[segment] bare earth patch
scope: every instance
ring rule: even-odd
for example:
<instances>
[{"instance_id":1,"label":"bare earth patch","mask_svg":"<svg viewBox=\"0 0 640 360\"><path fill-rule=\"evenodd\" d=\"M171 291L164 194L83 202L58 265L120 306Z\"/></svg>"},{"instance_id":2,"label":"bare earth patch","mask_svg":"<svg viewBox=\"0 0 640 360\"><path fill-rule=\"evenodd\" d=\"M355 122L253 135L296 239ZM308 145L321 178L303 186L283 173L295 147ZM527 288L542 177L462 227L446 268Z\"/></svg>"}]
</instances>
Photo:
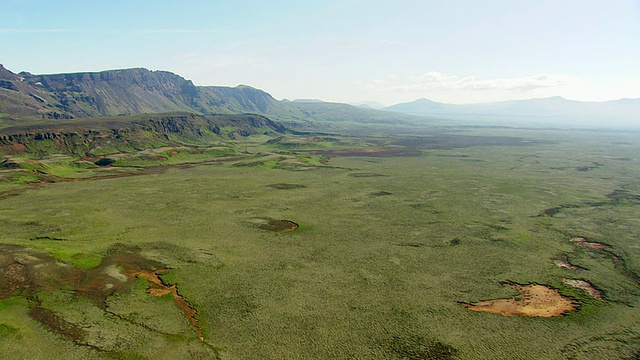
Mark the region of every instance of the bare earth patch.
<instances>
[{"instance_id":1,"label":"bare earth patch","mask_svg":"<svg viewBox=\"0 0 640 360\"><path fill-rule=\"evenodd\" d=\"M100 265L91 269L83 270L59 261L47 253L15 245L0 244L0 301L17 295L31 300L36 299L30 311L31 316L54 331L68 338L80 341L84 335L82 329L58 316L50 310L41 308L37 299L37 293L42 290L73 289L78 295L94 302L99 307L107 311L107 298L119 290L127 288L133 284L136 277L142 277L150 283L148 293L154 296L172 294L175 303L196 331L200 341L204 341L203 333L195 316L197 312L185 298L178 293L177 285L165 285L158 275L171 271L158 262L146 259L140 253L140 249L132 246L121 246L110 251L102 260Z\"/></svg>"},{"instance_id":2,"label":"bare earth patch","mask_svg":"<svg viewBox=\"0 0 640 360\"><path fill-rule=\"evenodd\" d=\"M290 232L298 229L299 225L294 222L287 220L282 220L272 219L274 220L269 220L263 224L259 226L261 229L266 230L280 232Z\"/></svg>"},{"instance_id":3,"label":"bare earth patch","mask_svg":"<svg viewBox=\"0 0 640 360\"><path fill-rule=\"evenodd\" d=\"M170 271L169 269L159 269L155 271L143 269L141 270L133 270L131 269L126 272L129 277L140 277L145 279L149 282L150 286L146 291L153 296L160 297L171 293L177 307L182 310L185 316L196 331L200 341L204 341L203 331L200 327L196 317L197 312L185 298L178 293L178 289L176 285L165 285L159 277L160 274Z\"/></svg>"},{"instance_id":4,"label":"bare earth patch","mask_svg":"<svg viewBox=\"0 0 640 360\"><path fill-rule=\"evenodd\" d=\"M299 227L299 225L293 221L281 219L276 219L265 217L258 218L254 218L247 221L247 225L264 230L276 232L291 232L297 230Z\"/></svg>"},{"instance_id":5,"label":"bare earth patch","mask_svg":"<svg viewBox=\"0 0 640 360\"><path fill-rule=\"evenodd\" d=\"M572 270L577 269L577 267L573 265L566 260L554 260L554 263L556 266Z\"/></svg>"},{"instance_id":6,"label":"bare earth patch","mask_svg":"<svg viewBox=\"0 0 640 360\"><path fill-rule=\"evenodd\" d=\"M594 242L588 242L585 238L581 237L575 237L570 239L571 242L576 244L581 247L592 250L596 250L601 251L610 248L610 246L605 244Z\"/></svg>"},{"instance_id":7,"label":"bare earth patch","mask_svg":"<svg viewBox=\"0 0 640 360\"><path fill-rule=\"evenodd\" d=\"M520 296L509 299L502 299L482 301L475 304L470 304L464 303L461 305L472 311L493 313L505 316L551 317L559 316L568 311L572 311L577 309L577 305L571 300L564 297L556 290L543 285L535 284L526 285L512 284L508 285L520 292Z\"/></svg>"},{"instance_id":8,"label":"bare earth patch","mask_svg":"<svg viewBox=\"0 0 640 360\"><path fill-rule=\"evenodd\" d=\"M584 290L588 292L590 296L591 296L598 299L602 299L602 292L593 287L593 285L588 282L583 280L571 279L563 279L563 282L575 288L583 289Z\"/></svg>"}]
</instances>

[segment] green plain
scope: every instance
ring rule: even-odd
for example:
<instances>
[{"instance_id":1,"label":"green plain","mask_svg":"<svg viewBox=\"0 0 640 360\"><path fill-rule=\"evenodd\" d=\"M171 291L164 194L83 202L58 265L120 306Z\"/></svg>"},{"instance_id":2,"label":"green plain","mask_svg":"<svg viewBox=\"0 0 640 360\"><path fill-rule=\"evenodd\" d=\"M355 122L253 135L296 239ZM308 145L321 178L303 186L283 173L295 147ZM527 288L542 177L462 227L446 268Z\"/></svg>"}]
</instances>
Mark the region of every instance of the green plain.
<instances>
[{"instance_id":1,"label":"green plain","mask_svg":"<svg viewBox=\"0 0 640 360\"><path fill-rule=\"evenodd\" d=\"M194 306L206 340L200 344L192 328L168 297L155 298L145 293L146 282L141 280L131 289L108 298L108 312L64 289L40 292L38 302L68 322L85 327L88 335L82 345L63 338L29 317L27 300L13 298L0 301L0 353L33 359L64 358L110 358L336 359L429 358L438 346L452 349L453 359L631 359L640 354L639 282L640 262L638 203L632 195L617 202L606 196L618 189L633 195L640 194L640 134L579 131L462 128L446 130L458 135L523 137L525 144L422 149L419 156L334 156L324 165L318 156L302 151L314 149L312 141L294 149L255 138L253 142L218 145L207 150L165 149L122 157L115 162L125 167L167 166L165 170L136 176L43 184L0 200L0 244L16 244L44 251L69 264L83 268L94 267L115 243L140 246L143 255L173 269L162 279L178 286L179 292ZM575 299L581 308L556 318L509 317L468 311L460 303L516 296L514 290L502 285L506 282L546 284ZM372 138L344 137L343 142L318 141L317 149L346 148L343 144L388 144L411 136L399 134L407 129L383 130ZM100 169L90 164L78 165L76 158L61 158L52 163L38 162L50 174L65 178L84 172L115 171L119 168ZM299 230L286 233L267 232L253 225L260 218L285 219L299 223ZM563 283L564 278L587 280L605 294L602 301ZM32 173L2 171L2 189L15 189ZM586 250L569 241L573 236L611 245L607 253ZM561 257L582 268L568 271L553 264ZM305 185L280 190L272 184ZM560 209L550 217L543 212L549 208ZM187 167L168 166L185 162L195 163Z\"/></svg>"}]
</instances>

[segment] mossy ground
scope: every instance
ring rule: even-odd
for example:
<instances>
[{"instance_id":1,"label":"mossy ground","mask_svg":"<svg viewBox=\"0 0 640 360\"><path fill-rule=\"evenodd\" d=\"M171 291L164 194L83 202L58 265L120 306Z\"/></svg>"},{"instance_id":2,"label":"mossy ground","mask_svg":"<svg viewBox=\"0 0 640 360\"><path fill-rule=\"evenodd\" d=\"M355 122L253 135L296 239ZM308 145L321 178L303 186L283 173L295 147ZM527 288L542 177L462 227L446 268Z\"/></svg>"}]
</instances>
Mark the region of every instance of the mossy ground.
<instances>
[{"instance_id":1,"label":"mossy ground","mask_svg":"<svg viewBox=\"0 0 640 360\"><path fill-rule=\"evenodd\" d=\"M174 269L162 279L179 284L179 291L198 311L197 317L206 339L227 358L247 359L370 358L411 358L412 354L445 353L462 359L567 358L629 358L640 348L639 285L636 277L640 270L638 206L634 201L616 201L606 196L619 188L637 195L640 191L640 142L636 134L500 129L467 129L466 135L501 135L526 139L530 144L507 144L421 150L418 156L363 157L335 156L326 164L304 164L304 152L275 153L274 146L259 142L234 148L249 159L171 168L146 175L87 181L50 183L0 200L1 242L39 248L69 263L90 268L115 242L141 247L141 254ZM502 285L504 281L546 284L579 301L580 309L555 318L526 318L471 312L458 303L514 297L518 292ZM2 300L14 302L1 309L0 350L23 354L32 347L45 347L70 359L101 354L73 343L49 331L29 317L24 300ZM113 338L127 344L145 343L162 349L167 338L157 334L170 323L157 323L144 327L122 320L100 319L90 302L74 302L87 315L79 320L64 308L69 302L61 294L42 293L47 305L68 321L101 324L113 331ZM151 313L173 312L162 321L185 321L169 302L134 289L108 301L127 309L127 318L149 319ZM249 224L255 218L288 219L300 225L298 230L285 233L267 232ZM563 282L565 278L584 279L603 291L604 300L597 300ZM205 352L195 339L175 337L171 355ZM612 246L608 253L576 247L569 239L577 236ZM564 256L579 269L558 268L553 260ZM151 357L152 351L128 344L130 353ZM579 169L595 162L603 164L585 172ZM552 216L544 215L544 209L561 208ZM275 188L272 184L298 184L303 186ZM295 162L297 166L278 167L284 161ZM396 134L383 141L396 141Z\"/></svg>"}]
</instances>

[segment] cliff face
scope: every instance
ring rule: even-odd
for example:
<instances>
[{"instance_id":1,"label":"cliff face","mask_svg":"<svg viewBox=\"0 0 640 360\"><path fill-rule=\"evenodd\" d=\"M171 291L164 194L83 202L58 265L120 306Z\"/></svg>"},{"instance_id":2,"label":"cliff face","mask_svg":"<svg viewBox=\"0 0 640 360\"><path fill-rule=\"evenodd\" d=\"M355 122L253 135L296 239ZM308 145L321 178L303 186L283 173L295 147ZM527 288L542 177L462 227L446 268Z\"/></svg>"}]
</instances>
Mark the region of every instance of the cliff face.
<instances>
[{"instance_id":1,"label":"cliff face","mask_svg":"<svg viewBox=\"0 0 640 360\"><path fill-rule=\"evenodd\" d=\"M0 80L16 80L16 77L17 75L8 70L1 64L0 65Z\"/></svg>"},{"instance_id":2,"label":"cliff face","mask_svg":"<svg viewBox=\"0 0 640 360\"><path fill-rule=\"evenodd\" d=\"M197 87L192 82L172 73L164 71L152 71L140 68L136 69L116 70L92 73L82 73L43 75L34 75L27 73L14 74L0 66L0 112L3 106L9 117L18 118L68 119L82 117L91 117L184 111L202 114L231 113L244 113L251 112L263 114L269 109L278 106L279 102L263 91L244 86L234 88L218 87Z\"/></svg>"},{"instance_id":3,"label":"cliff face","mask_svg":"<svg viewBox=\"0 0 640 360\"><path fill-rule=\"evenodd\" d=\"M83 156L116 152L141 150L161 146L179 144L183 142L205 142L209 140L240 139L248 136L260 134L274 135L284 133L286 129L281 125L259 115L228 115L206 116L190 114L168 114L164 115L129 117L120 117L97 119L86 119L69 122L62 122L52 125L18 126L0 130L0 153L15 154L28 152L45 154L56 153L65 153Z\"/></svg>"}]
</instances>

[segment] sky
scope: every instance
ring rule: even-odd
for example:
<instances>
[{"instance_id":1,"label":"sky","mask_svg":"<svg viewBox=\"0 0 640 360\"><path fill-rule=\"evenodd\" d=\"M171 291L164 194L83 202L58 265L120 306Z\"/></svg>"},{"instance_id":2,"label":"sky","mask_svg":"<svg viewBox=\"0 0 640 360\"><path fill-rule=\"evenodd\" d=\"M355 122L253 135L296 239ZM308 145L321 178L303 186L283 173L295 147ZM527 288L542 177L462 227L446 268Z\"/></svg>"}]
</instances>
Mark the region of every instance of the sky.
<instances>
[{"instance_id":1,"label":"sky","mask_svg":"<svg viewBox=\"0 0 640 360\"><path fill-rule=\"evenodd\" d=\"M108 1L66 0L2 0L0 16L0 63L13 72L27 71L36 74L79 72L138 67L175 72L198 85L235 86L245 84L267 91L278 99L316 99L348 103L372 101L387 105L425 98L446 103L471 103L557 96L577 100L600 101L640 97L640 0L394 0L310 0L306 1L208 0L112 0Z\"/></svg>"}]
</instances>

